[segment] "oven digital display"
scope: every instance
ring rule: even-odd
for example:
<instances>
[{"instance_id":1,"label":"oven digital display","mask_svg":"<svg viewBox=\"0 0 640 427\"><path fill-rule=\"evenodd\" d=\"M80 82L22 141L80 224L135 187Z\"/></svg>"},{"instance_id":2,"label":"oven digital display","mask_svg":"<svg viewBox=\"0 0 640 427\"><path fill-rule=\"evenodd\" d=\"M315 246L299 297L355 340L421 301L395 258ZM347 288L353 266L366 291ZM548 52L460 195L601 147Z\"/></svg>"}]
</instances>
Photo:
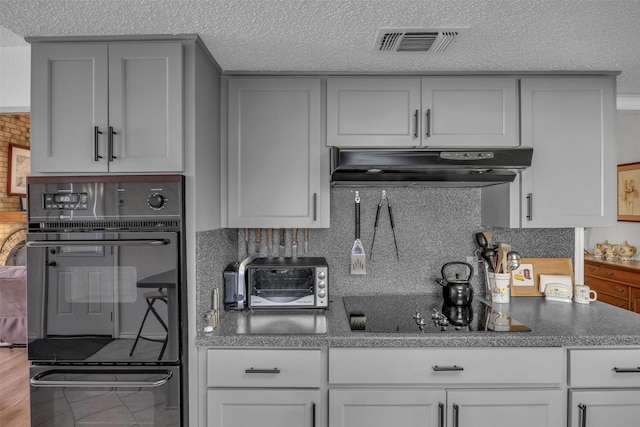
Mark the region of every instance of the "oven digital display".
<instances>
[{"instance_id":1,"label":"oven digital display","mask_svg":"<svg viewBox=\"0 0 640 427\"><path fill-rule=\"evenodd\" d=\"M87 206L88 194L86 193L53 193L44 195L44 209L57 209L80 210L86 210L88 205Z\"/></svg>"},{"instance_id":2,"label":"oven digital display","mask_svg":"<svg viewBox=\"0 0 640 427\"><path fill-rule=\"evenodd\" d=\"M57 203L77 203L79 199L79 195L77 194L57 194L53 196L53 201Z\"/></svg>"}]
</instances>

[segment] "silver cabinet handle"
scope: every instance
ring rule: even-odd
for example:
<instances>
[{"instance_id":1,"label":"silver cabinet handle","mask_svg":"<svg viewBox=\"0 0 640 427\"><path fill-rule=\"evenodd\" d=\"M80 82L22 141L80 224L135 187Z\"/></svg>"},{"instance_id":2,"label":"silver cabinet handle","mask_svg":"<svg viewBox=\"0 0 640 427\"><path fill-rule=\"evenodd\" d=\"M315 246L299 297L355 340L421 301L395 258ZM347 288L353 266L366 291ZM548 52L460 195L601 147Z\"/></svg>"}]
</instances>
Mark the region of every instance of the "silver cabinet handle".
<instances>
[{"instance_id":1,"label":"silver cabinet handle","mask_svg":"<svg viewBox=\"0 0 640 427\"><path fill-rule=\"evenodd\" d=\"M165 384L172 378L172 371L132 371L110 370L84 371L72 370L68 371L62 370L50 370L34 375L30 380L30 384L35 387L77 387L94 388L107 387L130 388L149 388L161 386ZM77 374L80 372L90 374L107 374L111 375L116 374L122 375L131 374L164 374L162 378L152 381L98 381L90 379L83 381L74 380L70 381L60 380L44 380L43 378L49 375L58 374Z\"/></svg>"},{"instance_id":2,"label":"silver cabinet handle","mask_svg":"<svg viewBox=\"0 0 640 427\"><path fill-rule=\"evenodd\" d=\"M426 116L426 121L425 126L426 124L426 131L425 135L428 139L430 137L431 123L431 110L429 109L427 109Z\"/></svg>"},{"instance_id":3,"label":"silver cabinet handle","mask_svg":"<svg viewBox=\"0 0 640 427\"><path fill-rule=\"evenodd\" d=\"M527 196L527 220L531 221L532 219L532 193L528 193Z\"/></svg>"},{"instance_id":4,"label":"silver cabinet handle","mask_svg":"<svg viewBox=\"0 0 640 427\"><path fill-rule=\"evenodd\" d=\"M453 427L459 427L459 407L457 404L453 404Z\"/></svg>"},{"instance_id":5,"label":"silver cabinet handle","mask_svg":"<svg viewBox=\"0 0 640 427\"><path fill-rule=\"evenodd\" d=\"M579 410L579 419L578 423L580 427L586 427L587 415L587 406L583 404L579 404L578 406Z\"/></svg>"},{"instance_id":6,"label":"silver cabinet handle","mask_svg":"<svg viewBox=\"0 0 640 427\"><path fill-rule=\"evenodd\" d=\"M39 248L57 246L139 246L143 245L156 246L168 245L172 242L168 239L134 239L132 240L68 240L30 241L26 243L26 247Z\"/></svg>"},{"instance_id":7,"label":"silver cabinet handle","mask_svg":"<svg viewBox=\"0 0 640 427\"><path fill-rule=\"evenodd\" d=\"M433 372L453 371L463 371L464 369L463 367L455 365L451 366L440 366L436 365L432 367Z\"/></svg>"},{"instance_id":8,"label":"silver cabinet handle","mask_svg":"<svg viewBox=\"0 0 640 427\"><path fill-rule=\"evenodd\" d=\"M439 403L438 407L439 415L439 425L440 427L444 427L444 420L445 416L444 409L444 405L443 403Z\"/></svg>"},{"instance_id":9,"label":"silver cabinet handle","mask_svg":"<svg viewBox=\"0 0 640 427\"><path fill-rule=\"evenodd\" d=\"M115 159L117 159L117 157L113 155L113 135L117 135L117 132L114 131L112 126L109 126L108 139L108 161L111 162Z\"/></svg>"},{"instance_id":10,"label":"silver cabinet handle","mask_svg":"<svg viewBox=\"0 0 640 427\"><path fill-rule=\"evenodd\" d=\"M418 138L419 130L418 131L419 125L419 110L415 110L414 117L414 139L417 138Z\"/></svg>"},{"instance_id":11,"label":"silver cabinet handle","mask_svg":"<svg viewBox=\"0 0 640 427\"><path fill-rule=\"evenodd\" d=\"M278 374L281 372L278 368L268 369L257 369L252 367L250 368L245 370L245 373L250 374Z\"/></svg>"},{"instance_id":12,"label":"silver cabinet handle","mask_svg":"<svg viewBox=\"0 0 640 427\"><path fill-rule=\"evenodd\" d=\"M619 373L640 373L640 367L625 368L621 368L615 367L613 369L614 372Z\"/></svg>"},{"instance_id":13,"label":"silver cabinet handle","mask_svg":"<svg viewBox=\"0 0 640 427\"><path fill-rule=\"evenodd\" d=\"M98 135L102 134L101 130L100 132L98 126L94 126L94 161L96 162L103 157L98 154L99 148L99 139Z\"/></svg>"}]
</instances>

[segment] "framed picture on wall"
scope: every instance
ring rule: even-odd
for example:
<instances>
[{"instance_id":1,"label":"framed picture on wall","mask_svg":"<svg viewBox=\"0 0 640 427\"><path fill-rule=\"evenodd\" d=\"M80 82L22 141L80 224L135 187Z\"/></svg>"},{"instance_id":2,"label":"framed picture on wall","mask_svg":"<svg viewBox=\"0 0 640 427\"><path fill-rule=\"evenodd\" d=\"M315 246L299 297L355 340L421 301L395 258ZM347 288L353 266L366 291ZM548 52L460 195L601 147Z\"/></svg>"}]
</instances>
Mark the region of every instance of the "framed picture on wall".
<instances>
[{"instance_id":1,"label":"framed picture on wall","mask_svg":"<svg viewBox=\"0 0 640 427\"><path fill-rule=\"evenodd\" d=\"M9 196L26 196L26 192L27 186L26 181L30 171L30 152L29 147L22 146L14 144L9 144L8 165L7 192Z\"/></svg>"},{"instance_id":2,"label":"framed picture on wall","mask_svg":"<svg viewBox=\"0 0 640 427\"><path fill-rule=\"evenodd\" d=\"M618 165L617 172L618 201L617 212L618 221L629 221L640 222L640 162L638 163L631 163Z\"/></svg>"}]
</instances>

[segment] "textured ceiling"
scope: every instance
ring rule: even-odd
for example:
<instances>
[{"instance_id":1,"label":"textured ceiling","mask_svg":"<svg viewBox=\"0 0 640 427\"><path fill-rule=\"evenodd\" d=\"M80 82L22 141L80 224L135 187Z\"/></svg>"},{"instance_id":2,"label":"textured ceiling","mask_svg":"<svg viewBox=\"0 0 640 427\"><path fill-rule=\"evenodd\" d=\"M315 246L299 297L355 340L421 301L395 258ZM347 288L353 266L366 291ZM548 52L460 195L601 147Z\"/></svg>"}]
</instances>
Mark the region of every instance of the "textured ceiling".
<instances>
[{"instance_id":1,"label":"textured ceiling","mask_svg":"<svg viewBox=\"0 0 640 427\"><path fill-rule=\"evenodd\" d=\"M155 34L198 33L224 71L392 72L506 70L619 70L618 93L640 94L640 0L302 0L52 0L48 1L0 0L0 25L11 31L0 29L0 47L26 45L21 38L28 36ZM443 53L376 53L373 48L376 33L382 27L470 27Z\"/></svg>"}]
</instances>

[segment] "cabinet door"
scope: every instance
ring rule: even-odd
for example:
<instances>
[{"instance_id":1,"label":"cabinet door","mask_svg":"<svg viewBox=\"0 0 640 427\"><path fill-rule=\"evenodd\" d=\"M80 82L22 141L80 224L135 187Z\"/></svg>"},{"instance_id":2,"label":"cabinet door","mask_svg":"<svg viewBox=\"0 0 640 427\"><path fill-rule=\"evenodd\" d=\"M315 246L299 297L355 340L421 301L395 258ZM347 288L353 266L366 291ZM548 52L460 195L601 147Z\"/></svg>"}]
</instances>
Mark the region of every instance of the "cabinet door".
<instances>
[{"instance_id":1,"label":"cabinet door","mask_svg":"<svg viewBox=\"0 0 640 427\"><path fill-rule=\"evenodd\" d=\"M521 227L585 227L614 225L616 217L616 191L615 146L613 125L615 108L615 78L611 76L601 77L590 77L524 78L521 82L522 145L534 147L533 158L531 167L522 172L521 202Z\"/></svg>"},{"instance_id":2,"label":"cabinet door","mask_svg":"<svg viewBox=\"0 0 640 427\"><path fill-rule=\"evenodd\" d=\"M422 145L430 147L448 147L519 146L517 96L517 79L508 77L428 77L422 79Z\"/></svg>"},{"instance_id":3,"label":"cabinet door","mask_svg":"<svg viewBox=\"0 0 640 427\"><path fill-rule=\"evenodd\" d=\"M440 426L444 425L446 394L444 390L416 390L383 389L377 390L346 389L342 390L329 390L329 426L334 427L387 427L391 426L418 427Z\"/></svg>"},{"instance_id":4,"label":"cabinet door","mask_svg":"<svg viewBox=\"0 0 640 427\"><path fill-rule=\"evenodd\" d=\"M632 427L637 426L640 418L640 390L570 390L569 394L570 408L570 427L598 427L603 426Z\"/></svg>"},{"instance_id":5,"label":"cabinet door","mask_svg":"<svg viewBox=\"0 0 640 427\"><path fill-rule=\"evenodd\" d=\"M640 289L633 287L635 288L631 288L631 295L630 299L631 303L631 310L637 313L640 313Z\"/></svg>"},{"instance_id":6,"label":"cabinet door","mask_svg":"<svg viewBox=\"0 0 640 427\"><path fill-rule=\"evenodd\" d=\"M316 419L319 415L318 405L320 401L320 390L296 389L208 389L207 394L207 426L212 427L282 427L286 426L307 427L312 427L316 425Z\"/></svg>"},{"instance_id":7,"label":"cabinet door","mask_svg":"<svg viewBox=\"0 0 640 427\"><path fill-rule=\"evenodd\" d=\"M114 172L179 172L183 170L183 60L181 43L166 43L118 43L109 45L109 124L115 134L111 136L113 143L113 155L116 159L109 159L109 171ZM104 129L105 139L109 139L109 129ZM105 153L105 160L109 153Z\"/></svg>"},{"instance_id":8,"label":"cabinet door","mask_svg":"<svg viewBox=\"0 0 640 427\"><path fill-rule=\"evenodd\" d=\"M233 228L248 227L328 227L329 178L321 180L321 155L328 155L327 149L321 147L320 128L320 78L238 78L229 80L228 91L228 226Z\"/></svg>"},{"instance_id":9,"label":"cabinet door","mask_svg":"<svg viewBox=\"0 0 640 427\"><path fill-rule=\"evenodd\" d=\"M541 427L545 426L552 427L566 425L565 408L565 397L563 391L559 389L511 390L479 390L451 390L447 392L448 405L447 412L447 426L454 427Z\"/></svg>"},{"instance_id":10,"label":"cabinet door","mask_svg":"<svg viewBox=\"0 0 640 427\"><path fill-rule=\"evenodd\" d=\"M31 168L32 172L107 172L105 143L108 123L108 77L107 54L108 48L106 44L36 43L32 45L32 111ZM103 134L96 133L96 129Z\"/></svg>"},{"instance_id":11,"label":"cabinet door","mask_svg":"<svg viewBox=\"0 0 640 427\"><path fill-rule=\"evenodd\" d=\"M328 78L327 83L327 145L342 147L414 147L420 145L420 79L414 78Z\"/></svg>"}]
</instances>

